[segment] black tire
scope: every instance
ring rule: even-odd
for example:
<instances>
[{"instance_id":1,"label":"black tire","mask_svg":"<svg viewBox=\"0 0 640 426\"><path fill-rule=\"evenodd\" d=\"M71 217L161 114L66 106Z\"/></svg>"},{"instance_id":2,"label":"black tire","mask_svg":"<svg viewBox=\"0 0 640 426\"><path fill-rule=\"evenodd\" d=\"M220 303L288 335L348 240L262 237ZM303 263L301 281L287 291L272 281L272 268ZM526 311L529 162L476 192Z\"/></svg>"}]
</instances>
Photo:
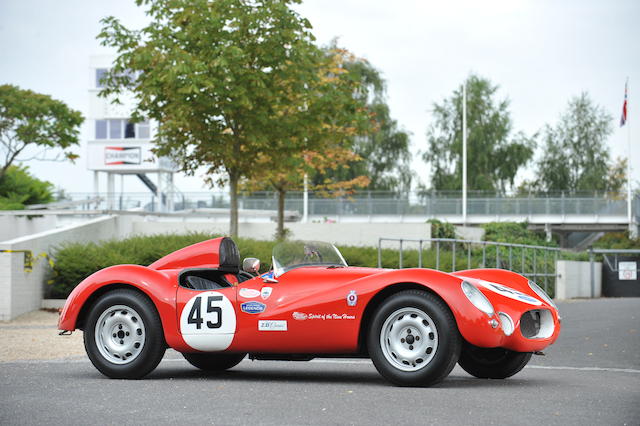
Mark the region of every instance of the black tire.
<instances>
[{"instance_id":1,"label":"black tire","mask_svg":"<svg viewBox=\"0 0 640 426\"><path fill-rule=\"evenodd\" d=\"M117 289L103 295L95 301L88 315L84 332L84 343L87 354L92 363L101 373L110 378L131 379L138 379L145 376L155 369L163 357L166 349L161 320L153 303L144 295L134 290L124 289Z\"/></svg>"},{"instance_id":2,"label":"black tire","mask_svg":"<svg viewBox=\"0 0 640 426\"><path fill-rule=\"evenodd\" d=\"M183 353L184 358L192 365L195 367L205 371L223 371L231 368L237 365L245 358L246 354L213 353Z\"/></svg>"},{"instance_id":3,"label":"black tire","mask_svg":"<svg viewBox=\"0 0 640 426\"><path fill-rule=\"evenodd\" d=\"M513 376L524 368L531 358L532 353L528 352L517 352L502 348L481 348L465 342L458 363L468 373L478 378L495 379L504 379Z\"/></svg>"},{"instance_id":4,"label":"black tire","mask_svg":"<svg viewBox=\"0 0 640 426\"><path fill-rule=\"evenodd\" d=\"M382 302L373 316L367 335L367 345L370 357L379 373L393 384L400 386L429 386L441 382L451 371L458 360L461 348L461 338L454 318L448 307L442 300L430 293L418 290L407 290L392 295Z\"/></svg>"}]
</instances>

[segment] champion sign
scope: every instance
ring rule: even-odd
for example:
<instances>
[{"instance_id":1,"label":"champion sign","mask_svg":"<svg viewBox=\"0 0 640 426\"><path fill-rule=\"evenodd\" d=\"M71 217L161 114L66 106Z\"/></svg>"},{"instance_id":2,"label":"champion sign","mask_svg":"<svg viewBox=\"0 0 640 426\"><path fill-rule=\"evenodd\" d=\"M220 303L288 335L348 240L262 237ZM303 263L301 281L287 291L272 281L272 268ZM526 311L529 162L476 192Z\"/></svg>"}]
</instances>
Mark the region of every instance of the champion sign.
<instances>
[{"instance_id":1,"label":"champion sign","mask_svg":"<svg viewBox=\"0 0 640 426\"><path fill-rule=\"evenodd\" d=\"M246 302L241 304L241 311L251 314L256 314L264 312L266 305L262 303L255 301L249 301L251 302Z\"/></svg>"},{"instance_id":2,"label":"champion sign","mask_svg":"<svg viewBox=\"0 0 640 426\"><path fill-rule=\"evenodd\" d=\"M105 157L105 165L137 165L141 164L141 147L127 147L107 146L104 153Z\"/></svg>"}]
</instances>

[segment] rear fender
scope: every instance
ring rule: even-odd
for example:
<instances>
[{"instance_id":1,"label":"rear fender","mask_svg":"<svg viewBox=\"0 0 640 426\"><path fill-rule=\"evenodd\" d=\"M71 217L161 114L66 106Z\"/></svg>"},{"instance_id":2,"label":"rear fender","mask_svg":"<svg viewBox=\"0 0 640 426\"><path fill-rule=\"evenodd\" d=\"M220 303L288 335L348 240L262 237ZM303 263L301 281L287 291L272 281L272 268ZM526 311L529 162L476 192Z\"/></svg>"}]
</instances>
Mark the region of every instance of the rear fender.
<instances>
[{"instance_id":1,"label":"rear fender","mask_svg":"<svg viewBox=\"0 0 640 426\"><path fill-rule=\"evenodd\" d=\"M171 347L183 341L177 329L176 313L175 309L177 286L177 280L172 280L164 273L138 265L115 265L101 270L91 275L81 282L69 295L59 319L58 328L62 330L76 330L80 314L85 315L93 302L96 296L112 289L131 287L143 292L153 303L157 310L161 320L166 341Z\"/></svg>"}]
</instances>

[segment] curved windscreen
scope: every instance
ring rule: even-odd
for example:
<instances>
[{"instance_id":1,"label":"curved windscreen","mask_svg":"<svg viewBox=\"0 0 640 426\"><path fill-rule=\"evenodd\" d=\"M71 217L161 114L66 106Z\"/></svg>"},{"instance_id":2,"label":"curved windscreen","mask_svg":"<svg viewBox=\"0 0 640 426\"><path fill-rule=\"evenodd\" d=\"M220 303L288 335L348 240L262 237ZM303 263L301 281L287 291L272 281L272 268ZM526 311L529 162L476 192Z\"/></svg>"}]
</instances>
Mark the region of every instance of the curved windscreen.
<instances>
[{"instance_id":1,"label":"curved windscreen","mask_svg":"<svg viewBox=\"0 0 640 426\"><path fill-rule=\"evenodd\" d=\"M325 242L313 241L286 241L276 245L273 250L273 265L274 275L278 276L294 268L305 266L335 266L342 267L347 265L339 250L333 245Z\"/></svg>"}]
</instances>

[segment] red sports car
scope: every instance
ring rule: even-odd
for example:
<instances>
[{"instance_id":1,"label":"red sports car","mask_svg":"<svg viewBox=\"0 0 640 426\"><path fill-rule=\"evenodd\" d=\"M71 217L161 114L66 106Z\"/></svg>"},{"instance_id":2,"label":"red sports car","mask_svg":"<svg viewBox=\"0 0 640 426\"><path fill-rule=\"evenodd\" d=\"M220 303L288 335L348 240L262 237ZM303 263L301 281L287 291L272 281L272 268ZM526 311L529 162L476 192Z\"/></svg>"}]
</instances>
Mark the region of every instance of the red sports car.
<instances>
[{"instance_id":1,"label":"red sports car","mask_svg":"<svg viewBox=\"0 0 640 426\"><path fill-rule=\"evenodd\" d=\"M136 265L116 265L96 272L80 283L70 295L61 314L59 328L66 331L83 329L86 352L94 366L106 376L114 378L141 378L156 368L168 346L181 352L189 363L202 370L222 370L234 367L248 354L251 359L286 360L309 360L315 357L340 357L371 358L378 371L393 384L406 386L428 386L442 381L458 362L469 374L483 378L506 378L520 371L535 352L540 351L555 341L560 333L560 318L556 306L541 288L521 275L506 270L480 269L448 273L427 269L384 269L349 267L338 250L331 244L319 242L284 242L274 246L271 271L258 276L259 259L245 258L241 268L238 248L231 238L217 238L186 247L162 258L147 267Z\"/></svg>"}]
</instances>

